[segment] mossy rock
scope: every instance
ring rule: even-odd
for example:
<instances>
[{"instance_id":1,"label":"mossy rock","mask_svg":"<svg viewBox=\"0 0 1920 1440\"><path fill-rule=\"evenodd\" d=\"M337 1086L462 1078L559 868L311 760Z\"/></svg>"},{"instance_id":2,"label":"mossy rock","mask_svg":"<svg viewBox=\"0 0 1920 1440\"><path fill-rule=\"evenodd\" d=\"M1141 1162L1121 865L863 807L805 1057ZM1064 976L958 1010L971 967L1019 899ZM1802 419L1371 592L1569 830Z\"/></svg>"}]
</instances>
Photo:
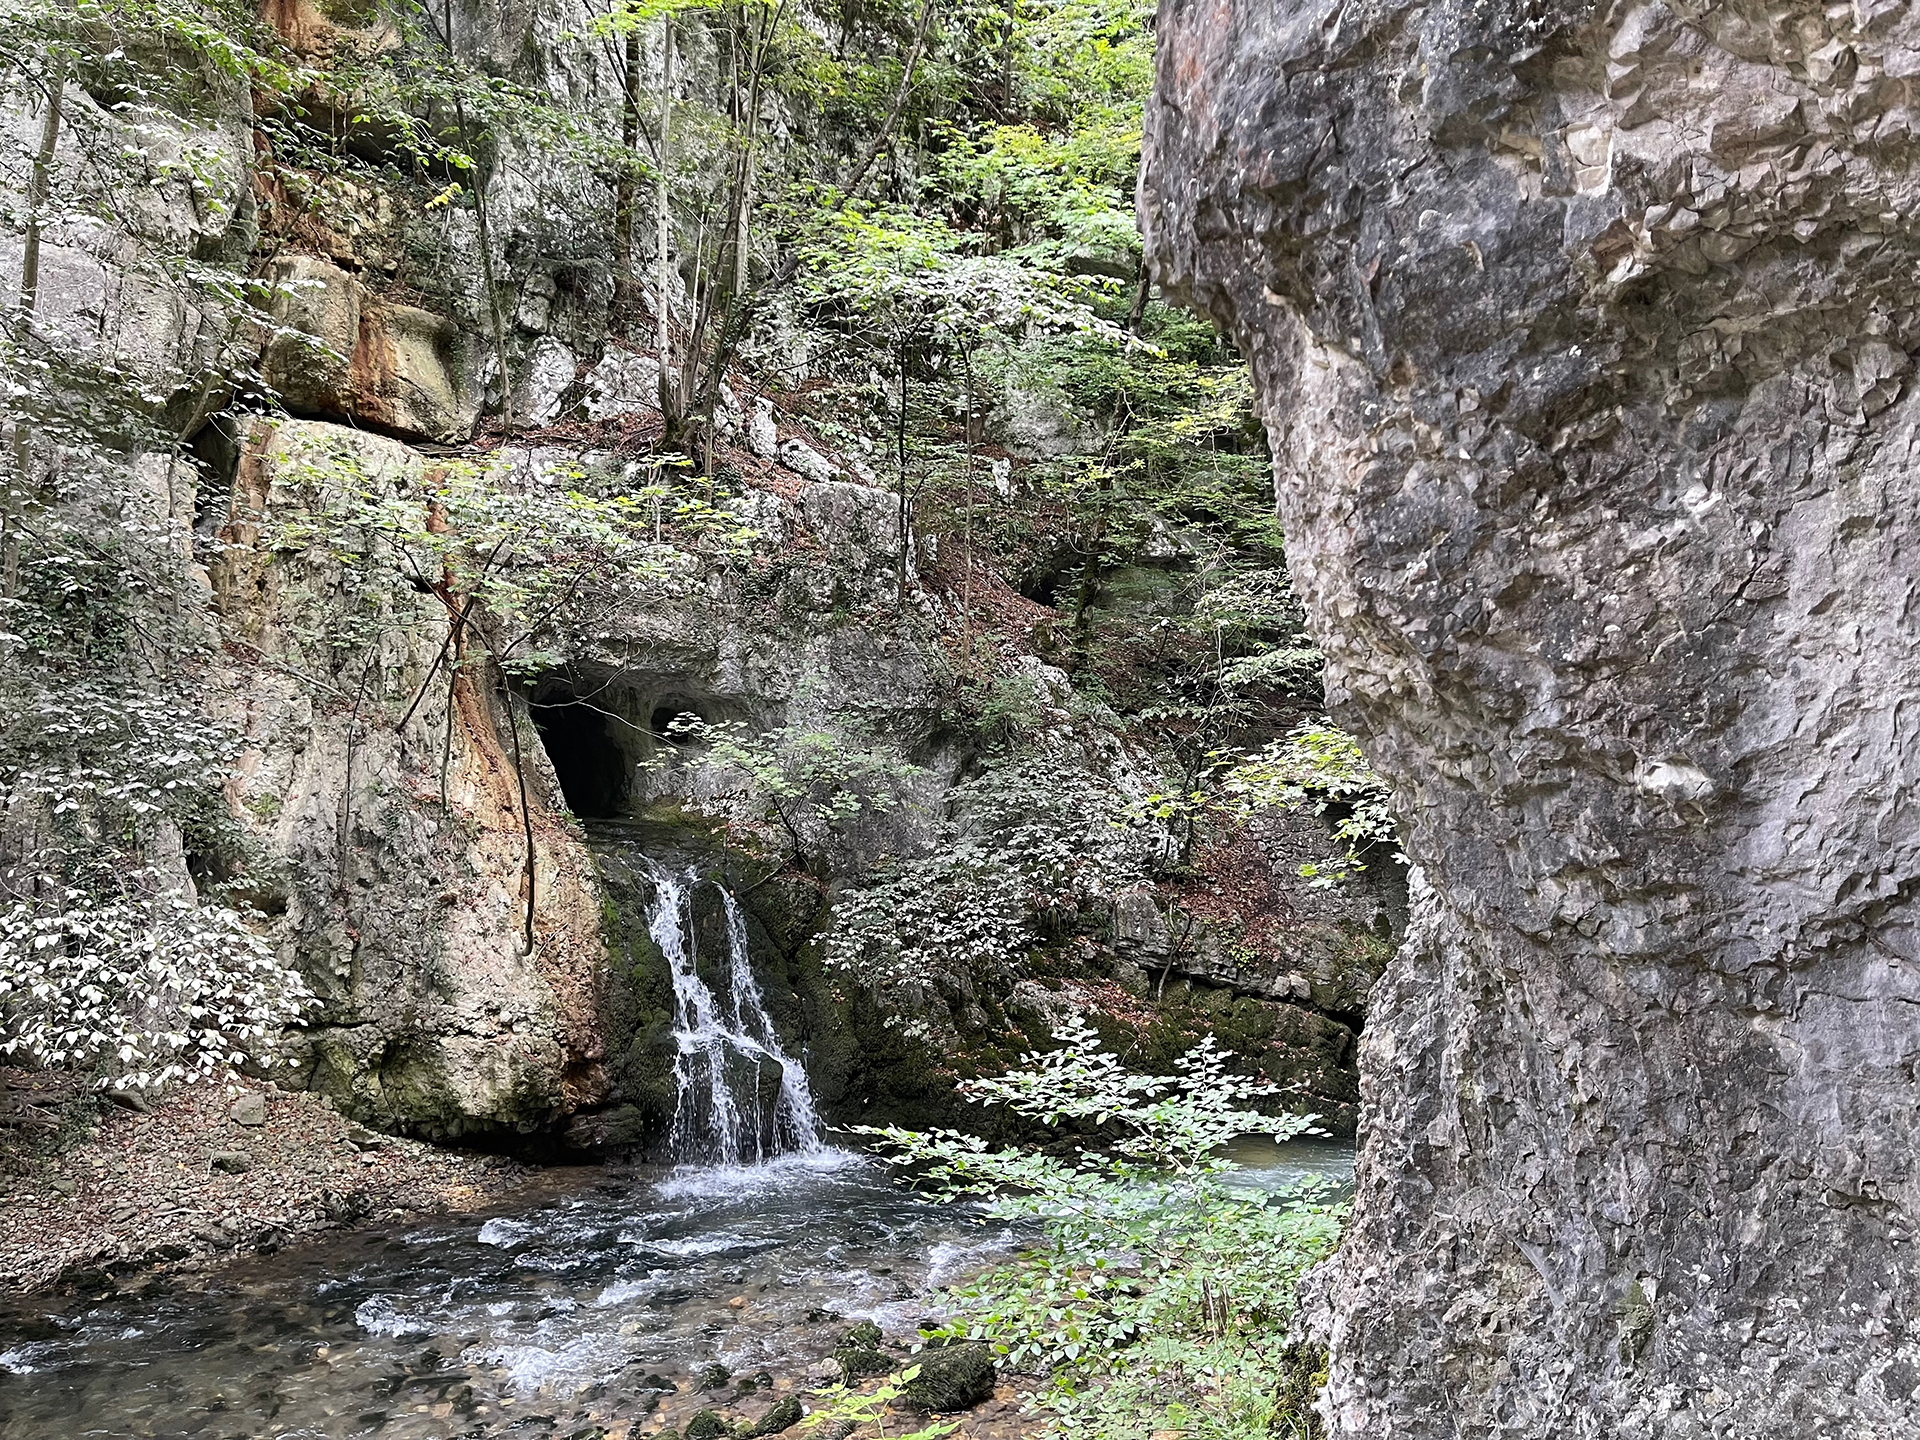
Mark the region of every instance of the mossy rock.
<instances>
[{"instance_id":1,"label":"mossy rock","mask_svg":"<svg viewBox=\"0 0 1920 1440\"><path fill-rule=\"evenodd\" d=\"M847 1383L852 1383L860 1379L889 1374L897 1367L894 1358L879 1350L854 1347L844 1347L835 1352L833 1358L840 1367Z\"/></svg>"},{"instance_id":2,"label":"mossy rock","mask_svg":"<svg viewBox=\"0 0 1920 1440\"><path fill-rule=\"evenodd\" d=\"M787 1396L774 1405L771 1409L751 1431L752 1436L768 1436L780 1433L799 1423L803 1414L800 1400L795 1396Z\"/></svg>"},{"instance_id":3,"label":"mossy rock","mask_svg":"<svg viewBox=\"0 0 1920 1440\"><path fill-rule=\"evenodd\" d=\"M684 1432L685 1440L721 1440L732 1435L732 1427L712 1409L698 1411L687 1423Z\"/></svg>"},{"instance_id":4,"label":"mossy rock","mask_svg":"<svg viewBox=\"0 0 1920 1440\"><path fill-rule=\"evenodd\" d=\"M713 1362L700 1367L695 1374L695 1383L700 1390L716 1390L724 1387L733 1376L729 1367L722 1363Z\"/></svg>"},{"instance_id":5,"label":"mossy rock","mask_svg":"<svg viewBox=\"0 0 1920 1440\"><path fill-rule=\"evenodd\" d=\"M987 1345L977 1342L964 1342L926 1351L918 1358L918 1374L904 1386L900 1400L903 1407L926 1412L945 1413L967 1409L992 1397L996 1375L992 1353Z\"/></svg>"}]
</instances>

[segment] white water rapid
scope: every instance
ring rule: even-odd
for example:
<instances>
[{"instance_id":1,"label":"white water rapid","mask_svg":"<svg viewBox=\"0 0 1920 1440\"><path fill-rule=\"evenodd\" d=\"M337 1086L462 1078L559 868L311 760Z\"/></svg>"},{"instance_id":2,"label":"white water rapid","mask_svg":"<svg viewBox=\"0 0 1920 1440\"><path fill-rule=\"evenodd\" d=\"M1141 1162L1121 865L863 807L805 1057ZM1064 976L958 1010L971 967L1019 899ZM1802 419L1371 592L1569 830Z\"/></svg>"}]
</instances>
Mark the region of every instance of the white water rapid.
<instances>
[{"instance_id":1,"label":"white water rapid","mask_svg":"<svg viewBox=\"0 0 1920 1440\"><path fill-rule=\"evenodd\" d=\"M820 1123L802 1063L783 1051L750 964L745 919L734 897L718 882L703 882L695 869L674 871L645 856L633 856L655 888L647 916L649 932L668 963L674 992L677 1102L669 1143L681 1160L728 1166L759 1163L779 1154L815 1155L824 1152ZM725 989L719 995L700 977L692 900L698 887L712 883L726 919Z\"/></svg>"}]
</instances>

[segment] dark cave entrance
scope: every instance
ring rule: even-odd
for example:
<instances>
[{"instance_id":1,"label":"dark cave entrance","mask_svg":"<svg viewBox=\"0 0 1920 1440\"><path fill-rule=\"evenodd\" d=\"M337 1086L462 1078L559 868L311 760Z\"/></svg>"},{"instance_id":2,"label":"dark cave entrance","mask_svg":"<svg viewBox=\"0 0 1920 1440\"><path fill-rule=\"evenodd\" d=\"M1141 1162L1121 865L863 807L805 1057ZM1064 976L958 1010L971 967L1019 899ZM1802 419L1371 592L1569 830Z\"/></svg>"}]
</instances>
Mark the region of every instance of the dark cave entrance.
<instances>
[{"instance_id":1,"label":"dark cave entrance","mask_svg":"<svg viewBox=\"0 0 1920 1440\"><path fill-rule=\"evenodd\" d=\"M532 715L570 811L582 819L616 818L628 812L633 765L626 751L616 739L613 728L623 723L620 717L565 690L542 688L530 703Z\"/></svg>"}]
</instances>

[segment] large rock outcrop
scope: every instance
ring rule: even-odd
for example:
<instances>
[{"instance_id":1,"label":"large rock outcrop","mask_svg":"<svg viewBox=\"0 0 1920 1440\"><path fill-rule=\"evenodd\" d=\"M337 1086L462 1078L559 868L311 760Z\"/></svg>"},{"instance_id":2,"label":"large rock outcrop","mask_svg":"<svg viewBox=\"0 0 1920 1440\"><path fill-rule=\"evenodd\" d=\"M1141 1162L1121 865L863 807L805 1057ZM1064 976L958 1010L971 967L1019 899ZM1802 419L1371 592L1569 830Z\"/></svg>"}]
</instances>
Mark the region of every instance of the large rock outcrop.
<instances>
[{"instance_id":1,"label":"large rock outcrop","mask_svg":"<svg viewBox=\"0 0 1920 1440\"><path fill-rule=\"evenodd\" d=\"M1365 1134L1353 1226L1324 1283L1333 1354L1326 1409L1335 1436L1909 1436L1920 1409L1919 1277L1911 1251L1920 1196L1920 745L1915 742L1920 408L1915 393L1920 11L1900 3L1252 3L1167 0L1143 202L1156 273L1239 336L1263 394L1292 558L1332 666L1329 691L1397 787L1409 850L1421 868L1411 935L1381 987L1363 1046Z\"/></svg>"}]
</instances>

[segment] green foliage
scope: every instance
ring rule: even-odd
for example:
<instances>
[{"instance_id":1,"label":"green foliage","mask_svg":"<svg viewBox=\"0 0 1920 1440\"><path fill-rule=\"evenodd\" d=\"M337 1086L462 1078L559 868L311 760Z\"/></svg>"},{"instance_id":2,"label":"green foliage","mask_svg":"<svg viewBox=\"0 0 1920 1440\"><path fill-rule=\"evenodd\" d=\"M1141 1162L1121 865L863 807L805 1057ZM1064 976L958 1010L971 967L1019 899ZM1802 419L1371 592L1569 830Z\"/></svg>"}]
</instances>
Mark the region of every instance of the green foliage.
<instances>
[{"instance_id":1,"label":"green foliage","mask_svg":"<svg viewBox=\"0 0 1920 1440\"><path fill-rule=\"evenodd\" d=\"M1279 1196L1238 1189L1221 1148L1240 1135L1265 1134L1282 1140L1310 1131L1311 1117L1266 1117L1245 1108L1272 1090L1233 1076L1209 1039L1187 1054L1172 1077L1131 1075L1081 1022L1056 1033L1061 1049L1026 1056L1020 1071L965 1086L970 1099L1006 1107L1057 1132L1087 1138L1043 1152L995 1148L958 1131L863 1130L944 1193L983 1201L989 1217L1037 1226L1045 1241L1017 1260L952 1292L956 1315L941 1333L985 1340L1013 1366L1048 1378L1040 1400L1057 1432L1117 1440L1172 1434L1230 1440L1303 1433L1310 1422L1288 1369L1286 1341L1298 1276L1335 1244L1341 1213L1323 1182L1306 1182Z\"/></svg>"},{"instance_id":2,"label":"green foliage","mask_svg":"<svg viewBox=\"0 0 1920 1440\"><path fill-rule=\"evenodd\" d=\"M798 862L825 851L828 859L851 825L864 816L885 814L904 803L902 792L925 773L887 748L866 746L826 732L784 726L763 734L737 722L709 722L690 712L671 720L668 737L677 748L650 761L644 768L678 773L695 797L695 807L748 827L778 827Z\"/></svg>"},{"instance_id":3,"label":"green foliage","mask_svg":"<svg viewBox=\"0 0 1920 1440\"><path fill-rule=\"evenodd\" d=\"M1200 823L1212 817L1236 825L1269 808L1292 810L1307 807L1332 818L1334 838L1346 848L1332 868L1305 863L1298 872L1318 887L1332 887L1367 869L1362 853L1383 846L1403 864L1387 784L1371 769L1353 737L1328 724L1307 723L1251 752L1228 750L1210 752L1204 767L1188 786L1149 793L1130 803L1129 816L1139 823L1154 823L1189 841Z\"/></svg>"},{"instance_id":4,"label":"green foliage","mask_svg":"<svg viewBox=\"0 0 1920 1440\"><path fill-rule=\"evenodd\" d=\"M1295 808L1311 804L1320 814L1337 810L1333 834L1347 848L1340 862L1330 870L1303 864L1301 874L1318 885L1333 885L1366 868L1359 855L1365 847L1388 846L1394 858L1404 863L1390 806L1390 793L1384 781L1370 767L1353 737L1331 725L1305 724L1249 756L1237 760L1222 770L1217 785L1225 807L1243 817L1266 807Z\"/></svg>"},{"instance_id":5,"label":"green foliage","mask_svg":"<svg viewBox=\"0 0 1920 1440\"><path fill-rule=\"evenodd\" d=\"M1115 895L1143 881L1150 855L1143 832L1125 824L1122 798L1097 777L1036 757L989 771L952 792L953 812L928 853L840 893L825 948L828 966L857 978L883 998L958 975L1007 974L1050 934L1059 934L1086 916L1105 914Z\"/></svg>"},{"instance_id":6,"label":"green foliage","mask_svg":"<svg viewBox=\"0 0 1920 1440\"><path fill-rule=\"evenodd\" d=\"M872 1390L864 1392L846 1383L819 1388L812 1392L813 1403L799 1427L803 1434L812 1434L825 1427L834 1427L837 1434L849 1426L876 1425L884 1435L889 1415L919 1372L918 1365L910 1365ZM932 1421L894 1437L889 1440L939 1440L960 1428L956 1422Z\"/></svg>"}]
</instances>

